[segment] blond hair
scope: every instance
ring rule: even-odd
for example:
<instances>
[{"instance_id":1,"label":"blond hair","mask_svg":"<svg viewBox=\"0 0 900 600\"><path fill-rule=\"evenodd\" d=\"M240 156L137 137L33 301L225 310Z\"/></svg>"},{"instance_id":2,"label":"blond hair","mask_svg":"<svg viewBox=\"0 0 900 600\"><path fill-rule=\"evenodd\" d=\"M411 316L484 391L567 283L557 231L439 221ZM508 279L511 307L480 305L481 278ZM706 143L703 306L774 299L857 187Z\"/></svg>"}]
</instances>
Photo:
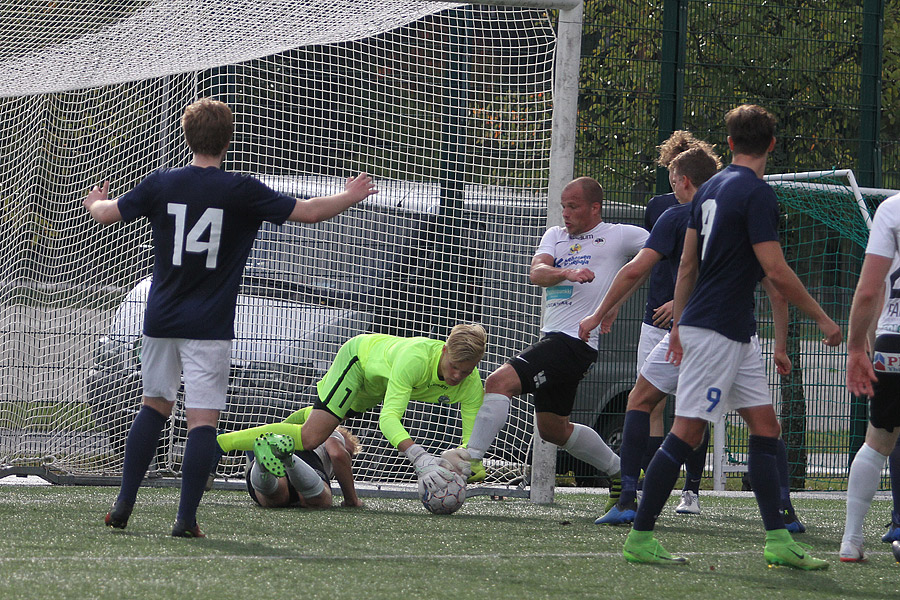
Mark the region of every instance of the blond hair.
<instances>
[{"instance_id":1,"label":"blond hair","mask_svg":"<svg viewBox=\"0 0 900 600\"><path fill-rule=\"evenodd\" d=\"M721 167L721 161L714 151L714 146L702 140L697 139L690 132L682 130L677 130L671 134L669 138L657 147L659 152L657 162L660 167L668 168L673 159L682 153L692 148L700 148L716 159L717 165L717 169Z\"/></svg>"},{"instance_id":2,"label":"blond hair","mask_svg":"<svg viewBox=\"0 0 900 600\"><path fill-rule=\"evenodd\" d=\"M480 324L458 324L452 328L445 345L450 359L455 362L467 362L472 361L477 362L481 360L485 352L486 342L486 332Z\"/></svg>"},{"instance_id":3,"label":"blond hair","mask_svg":"<svg viewBox=\"0 0 900 600\"><path fill-rule=\"evenodd\" d=\"M355 457L361 450L361 443L358 437L346 428L339 425L335 429L344 437L345 447L351 457Z\"/></svg>"}]
</instances>

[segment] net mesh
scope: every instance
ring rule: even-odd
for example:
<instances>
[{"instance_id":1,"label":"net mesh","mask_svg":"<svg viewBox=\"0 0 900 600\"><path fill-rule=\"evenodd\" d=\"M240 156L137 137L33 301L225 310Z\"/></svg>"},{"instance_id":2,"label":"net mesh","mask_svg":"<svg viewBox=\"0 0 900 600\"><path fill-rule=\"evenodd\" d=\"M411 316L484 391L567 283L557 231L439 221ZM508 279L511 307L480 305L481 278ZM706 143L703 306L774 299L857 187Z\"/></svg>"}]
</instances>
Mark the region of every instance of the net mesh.
<instances>
[{"instance_id":1,"label":"net mesh","mask_svg":"<svg viewBox=\"0 0 900 600\"><path fill-rule=\"evenodd\" d=\"M849 462L861 442L865 431L866 409L863 401L849 397L844 384L846 345L830 348L821 343L821 336L814 322L792 306L788 325L788 354L794 367L788 376L777 375L771 358L774 344L771 314L767 297L761 289L757 295L758 329L771 389L788 451L792 489L845 489ZM781 243L787 261L813 296L846 334L851 303L861 267L869 230L863 212L872 217L879 203L894 192L887 190L861 190L861 200L857 201L852 184L838 172L783 180L768 180L778 198L781 214L780 229ZM746 464L747 432L737 414L729 414L726 420L727 458L731 463Z\"/></svg>"},{"instance_id":2,"label":"net mesh","mask_svg":"<svg viewBox=\"0 0 900 600\"><path fill-rule=\"evenodd\" d=\"M326 223L263 228L248 261L238 307L228 407L219 425L226 430L271 422L312 401L314 386L343 340L365 331L444 337L455 322L481 321L489 332L489 349L480 369L487 374L536 337L540 310L539 291L527 281L527 265L545 225L551 118L551 77L556 38L546 11L495 7L456 7L448 3L347 1L62 3L58 6L28 1L0 6L0 52L0 185L4 191L0 241L0 466L42 465L74 475L116 475L121 471L124 436L140 402L140 326L152 262L150 230L145 221L103 228L91 222L79 203L91 185L108 178L113 196L128 190L155 168L185 164L190 158L178 122L185 106L198 97L211 96L227 102L235 112L235 137L224 168L256 175L275 188L300 198L339 191L346 177L362 170L375 176L381 194ZM356 467L361 480L404 480L413 474L376 428L376 414L347 423L365 445ZM509 423L489 457L495 482L520 478L531 438L531 418L525 403L516 398ZM460 434L457 408L413 404L404 421L414 438L436 451L457 445ZM180 402L160 443L154 473L179 473L185 433ZM237 474L244 459L226 459L220 474Z\"/></svg>"}]
</instances>

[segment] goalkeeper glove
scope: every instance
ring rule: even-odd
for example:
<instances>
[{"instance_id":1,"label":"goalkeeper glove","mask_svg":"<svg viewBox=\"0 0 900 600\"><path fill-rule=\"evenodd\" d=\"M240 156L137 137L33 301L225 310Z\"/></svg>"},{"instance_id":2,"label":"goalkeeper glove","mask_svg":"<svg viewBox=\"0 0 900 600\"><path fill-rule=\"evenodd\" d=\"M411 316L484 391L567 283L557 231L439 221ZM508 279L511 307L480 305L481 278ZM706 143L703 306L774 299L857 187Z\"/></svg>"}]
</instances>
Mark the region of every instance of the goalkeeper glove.
<instances>
[{"instance_id":1,"label":"goalkeeper glove","mask_svg":"<svg viewBox=\"0 0 900 600\"><path fill-rule=\"evenodd\" d=\"M467 479L472 475L471 462L471 457L468 451L464 448L457 448L445 451L441 455L441 459L450 463L452 469Z\"/></svg>"},{"instance_id":2,"label":"goalkeeper glove","mask_svg":"<svg viewBox=\"0 0 900 600\"><path fill-rule=\"evenodd\" d=\"M450 463L444 460L441 460L428 453L424 448L417 444L413 444L405 452L406 457L412 462L419 480L427 490L433 493L446 488L449 482L453 480L454 475L450 469Z\"/></svg>"},{"instance_id":3,"label":"goalkeeper glove","mask_svg":"<svg viewBox=\"0 0 900 600\"><path fill-rule=\"evenodd\" d=\"M470 465L471 475L467 479L467 483L474 483L484 481L486 478L486 470L481 459L476 460L471 460Z\"/></svg>"}]
</instances>

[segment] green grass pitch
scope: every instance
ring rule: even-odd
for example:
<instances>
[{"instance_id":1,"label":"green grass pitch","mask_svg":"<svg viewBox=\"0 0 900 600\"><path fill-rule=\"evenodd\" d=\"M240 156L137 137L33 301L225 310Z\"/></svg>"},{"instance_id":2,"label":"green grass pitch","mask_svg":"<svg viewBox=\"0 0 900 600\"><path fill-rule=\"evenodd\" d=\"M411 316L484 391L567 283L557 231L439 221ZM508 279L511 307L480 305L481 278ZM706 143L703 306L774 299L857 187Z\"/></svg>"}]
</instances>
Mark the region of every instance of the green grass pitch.
<instances>
[{"instance_id":1,"label":"green grass pitch","mask_svg":"<svg viewBox=\"0 0 900 600\"><path fill-rule=\"evenodd\" d=\"M115 495L115 488L1 485L0 490L0 598L199 598L264 600L322 598L332 599L455 598L517 599L620 598L678 598L730 600L784 597L794 599L897 599L900 588L900 568L881 539L890 503L877 499L866 523L867 548L873 553L868 564L841 564L837 556L843 524L844 500L799 497L795 502L810 531L796 538L811 545L816 556L830 560L830 569L821 573L767 567L762 555L763 533L753 497L701 496L702 516L692 517L674 515L675 497L661 516L656 535L671 552L689 556L691 565L663 567L627 564L620 552L627 528L593 526L606 495L558 493L554 505L540 506L521 499L470 498L457 515L430 516L415 500L367 498L365 508L314 511L261 509L253 506L244 491L212 490L205 495L198 517L208 539L176 539L168 536L177 504L177 488L143 488L127 530L105 528L101 519Z\"/></svg>"}]
</instances>

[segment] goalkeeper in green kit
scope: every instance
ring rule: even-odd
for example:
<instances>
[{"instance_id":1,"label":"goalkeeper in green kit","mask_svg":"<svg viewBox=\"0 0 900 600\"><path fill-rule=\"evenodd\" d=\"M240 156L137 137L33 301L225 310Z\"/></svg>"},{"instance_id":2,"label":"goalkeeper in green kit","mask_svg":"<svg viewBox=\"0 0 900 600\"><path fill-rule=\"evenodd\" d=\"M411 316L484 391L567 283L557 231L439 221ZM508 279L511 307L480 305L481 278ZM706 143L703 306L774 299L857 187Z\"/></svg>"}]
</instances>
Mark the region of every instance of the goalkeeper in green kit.
<instances>
[{"instance_id":1,"label":"goalkeeper in green kit","mask_svg":"<svg viewBox=\"0 0 900 600\"><path fill-rule=\"evenodd\" d=\"M318 398L313 406L299 410L281 422L218 435L221 451L253 450L260 466L277 476L284 476L294 450L312 450L324 442L343 420L360 414L382 403L378 426L389 442L411 461L420 480L431 491L445 488L452 477L451 469L456 467L466 478L472 474L467 452L453 449L443 457L435 457L413 441L401 422L410 400L435 403L459 403L462 423L462 447L467 442L483 398L483 386L476 366L485 352L486 333L479 324L459 324L452 329L446 342L422 337L404 338L380 334L363 334L350 339L339 350L330 368L317 384Z\"/></svg>"}]
</instances>

